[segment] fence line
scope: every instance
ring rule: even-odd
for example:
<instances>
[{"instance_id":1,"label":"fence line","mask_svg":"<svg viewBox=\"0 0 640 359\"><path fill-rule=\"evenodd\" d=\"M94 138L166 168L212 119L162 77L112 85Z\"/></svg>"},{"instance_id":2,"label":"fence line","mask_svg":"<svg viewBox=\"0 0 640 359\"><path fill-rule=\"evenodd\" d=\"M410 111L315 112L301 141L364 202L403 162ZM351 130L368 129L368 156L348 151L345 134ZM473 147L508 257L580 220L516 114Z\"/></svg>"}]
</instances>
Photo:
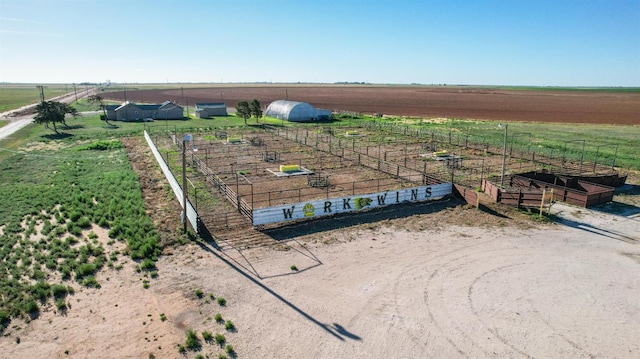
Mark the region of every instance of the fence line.
<instances>
[{"instance_id":1,"label":"fence line","mask_svg":"<svg viewBox=\"0 0 640 359\"><path fill-rule=\"evenodd\" d=\"M186 218L191 224L192 228L198 232L198 214L188 199L187 200L186 212L185 210L185 205L183 202L183 190L181 187L162 156L156 147L151 138L145 129L144 136L156 159L169 183L181 206L186 213Z\"/></svg>"}]
</instances>

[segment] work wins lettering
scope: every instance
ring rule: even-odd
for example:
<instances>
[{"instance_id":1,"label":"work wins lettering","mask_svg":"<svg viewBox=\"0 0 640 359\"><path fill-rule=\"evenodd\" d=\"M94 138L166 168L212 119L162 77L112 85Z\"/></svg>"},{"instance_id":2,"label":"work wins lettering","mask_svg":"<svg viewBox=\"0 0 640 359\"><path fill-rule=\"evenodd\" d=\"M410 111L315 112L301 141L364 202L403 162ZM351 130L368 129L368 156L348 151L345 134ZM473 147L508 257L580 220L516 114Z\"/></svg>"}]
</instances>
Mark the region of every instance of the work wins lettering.
<instances>
[{"instance_id":1,"label":"work wins lettering","mask_svg":"<svg viewBox=\"0 0 640 359\"><path fill-rule=\"evenodd\" d=\"M393 201L393 196L396 204L404 200L407 201L417 201L421 199L432 197L432 187L426 187L421 194L421 189L410 189L409 198L405 198L400 191L396 191L394 197L391 192L387 192L369 196L371 197L353 197L338 199L336 205L340 206L343 211L349 211L358 210L374 206L384 206L390 204L389 200ZM294 205L288 208L282 208L282 212L284 220L294 219L296 206ZM323 214L330 214L333 212L334 202L330 201L324 201L322 208ZM305 213L305 217L313 216L313 211L309 212L308 209Z\"/></svg>"}]
</instances>

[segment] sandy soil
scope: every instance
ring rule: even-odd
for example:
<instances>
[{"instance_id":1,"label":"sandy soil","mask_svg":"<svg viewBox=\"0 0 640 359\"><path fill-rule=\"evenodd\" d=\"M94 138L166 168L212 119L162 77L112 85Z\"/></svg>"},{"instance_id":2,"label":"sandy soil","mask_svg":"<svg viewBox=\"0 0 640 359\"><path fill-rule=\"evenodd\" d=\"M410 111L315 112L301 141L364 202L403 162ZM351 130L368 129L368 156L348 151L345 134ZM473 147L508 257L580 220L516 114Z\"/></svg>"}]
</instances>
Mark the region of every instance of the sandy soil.
<instances>
[{"instance_id":1,"label":"sandy soil","mask_svg":"<svg viewBox=\"0 0 640 359\"><path fill-rule=\"evenodd\" d=\"M216 251L209 245L181 247L159 261L160 277L144 290L141 276L133 271L133 264L126 265L122 271L108 271L98 276L102 289L83 289L70 298L71 309L64 315L48 310L31 323L14 323L0 341L0 358L128 357L147 358L151 352L158 358L194 357L198 353L214 358L224 351L217 345L203 342L200 351L179 355L176 344L185 342L185 329L223 333L239 357L249 358L498 357L638 357L640 353L640 301L640 240L638 212L620 216L557 204L552 209L564 222L535 228L521 218L502 217L465 207L452 208L439 204L438 212L302 235L284 242L285 250L261 249ZM217 312L235 324L236 330L230 333L212 319ZM463 218L477 218L477 226L455 225ZM221 308L208 294L228 300ZM196 298L195 289L202 289L204 298ZM160 313L165 313L167 321L160 321Z\"/></svg>"}]
</instances>

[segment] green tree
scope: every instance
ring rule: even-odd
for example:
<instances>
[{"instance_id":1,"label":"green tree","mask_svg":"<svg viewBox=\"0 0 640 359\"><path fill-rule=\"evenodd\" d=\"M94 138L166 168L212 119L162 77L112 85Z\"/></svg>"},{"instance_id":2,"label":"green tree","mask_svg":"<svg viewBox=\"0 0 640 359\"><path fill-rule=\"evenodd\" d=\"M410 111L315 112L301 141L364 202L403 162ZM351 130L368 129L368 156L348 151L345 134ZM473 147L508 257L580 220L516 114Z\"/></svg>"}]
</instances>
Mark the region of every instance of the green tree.
<instances>
[{"instance_id":1,"label":"green tree","mask_svg":"<svg viewBox=\"0 0 640 359\"><path fill-rule=\"evenodd\" d=\"M103 97L97 94L95 94L88 97L88 102L91 103L98 104L101 110L103 111L103 116L102 114L101 119L105 121L106 124L111 125L108 120L106 110L106 105L105 105Z\"/></svg>"},{"instance_id":2,"label":"green tree","mask_svg":"<svg viewBox=\"0 0 640 359\"><path fill-rule=\"evenodd\" d=\"M263 114L260 103L257 99L253 99L249 106L250 108L251 115L255 117L256 118L256 122L260 122L259 121Z\"/></svg>"},{"instance_id":3,"label":"green tree","mask_svg":"<svg viewBox=\"0 0 640 359\"><path fill-rule=\"evenodd\" d=\"M252 116L251 115L251 111L249 105L247 101L239 101L236 107L237 113L238 116L244 118L244 122L245 126L247 123L247 119Z\"/></svg>"},{"instance_id":4,"label":"green tree","mask_svg":"<svg viewBox=\"0 0 640 359\"><path fill-rule=\"evenodd\" d=\"M35 123L44 124L47 129L50 123L53 125L53 129L56 134L60 134L55 123L60 123L68 127L65 121L66 114L76 117L80 116L79 112L74 108L67 104L55 101L44 101L36 105L36 114L33 119Z\"/></svg>"}]
</instances>

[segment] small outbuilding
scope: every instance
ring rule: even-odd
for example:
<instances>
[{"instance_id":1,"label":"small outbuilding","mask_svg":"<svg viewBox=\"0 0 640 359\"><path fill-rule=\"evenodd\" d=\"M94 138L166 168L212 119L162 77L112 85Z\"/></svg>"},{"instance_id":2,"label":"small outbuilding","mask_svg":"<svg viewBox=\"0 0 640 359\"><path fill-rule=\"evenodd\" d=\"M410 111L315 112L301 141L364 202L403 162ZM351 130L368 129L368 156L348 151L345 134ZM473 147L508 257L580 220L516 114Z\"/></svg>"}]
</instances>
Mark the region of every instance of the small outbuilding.
<instances>
[{"instance_id":1,"label":"small outbuilding","mask_svg":"<svg viewBox=\"0 0 640 359\"><path fill-rule=\"evenodd\" d=\"M331 110L317 109L308 103L302 102L283 100L278 100L271 103L267 108L264 115L283 120L294 122L323 121L328 121L331 117Z\"/></svg>"},{"instance_id":2,"label":"small outbuilding","mask_svg":"<svg viewBox=\"0 0 640 359\"><path fill-rule=\"evenodd\" d=\"M198 118L209 118L215 116L227 116L228 114L226 105L222 102L218 102L214 103L195 103L195 113Z\"/></svg>"}]
</instances>

